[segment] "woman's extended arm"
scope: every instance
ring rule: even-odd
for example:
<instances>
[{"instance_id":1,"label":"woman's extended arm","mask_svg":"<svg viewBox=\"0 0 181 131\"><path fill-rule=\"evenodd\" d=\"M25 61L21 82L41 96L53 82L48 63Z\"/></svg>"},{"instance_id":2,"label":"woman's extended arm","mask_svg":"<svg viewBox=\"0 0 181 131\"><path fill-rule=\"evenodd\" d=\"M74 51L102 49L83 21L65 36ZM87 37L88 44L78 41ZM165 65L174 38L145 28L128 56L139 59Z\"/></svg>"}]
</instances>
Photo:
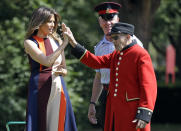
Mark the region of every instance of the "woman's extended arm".
<instances>
[{"instance_id":1,"label":"woman's extended arm","mask_svg":"<svg viewBox=\"0 0 181 131\"><path fill-rule=\"evenodd\" d=\"M26 53L30 55L32 58L33 59L39 63L45 66L50 67L51 67L57 58L63 51L66 46L67 46L68 42L67 36L66 38L65 36L65 40L64 40L62 45L58 47L58 49L50 55L48 56L47 56L39 49L33 41L29 40L30 39L25 40L24 45Z\"/></svg>"}]
</instances>

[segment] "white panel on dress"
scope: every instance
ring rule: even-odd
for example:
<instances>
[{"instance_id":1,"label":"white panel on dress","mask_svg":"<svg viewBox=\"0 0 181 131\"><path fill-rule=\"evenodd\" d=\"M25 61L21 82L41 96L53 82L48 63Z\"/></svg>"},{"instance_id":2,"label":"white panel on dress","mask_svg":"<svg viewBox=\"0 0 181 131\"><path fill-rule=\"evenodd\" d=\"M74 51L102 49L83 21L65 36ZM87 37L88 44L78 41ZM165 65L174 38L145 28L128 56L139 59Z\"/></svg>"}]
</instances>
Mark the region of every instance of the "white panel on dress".
<instances>
[{"instance_id":1,"label":"white panel on dress","mask_svg":"<svg viewBox=\"0 0 181 131\"><path fill-rule=\"evenodd\" d=\"M54 71L58 70L57 69L57 66L61 64L62 60L62 56L60 55L56 60L53 65L52 68L52 80L51 91L47 107L47 131L58 131L59 114L60 110L60 103L61 95L62 85L61 81L60 76L55 75ZM52 46L53 51L55 51L58 47L58 46L53 39L50 39L50 42Z\"/></svg>"}]
</instances>

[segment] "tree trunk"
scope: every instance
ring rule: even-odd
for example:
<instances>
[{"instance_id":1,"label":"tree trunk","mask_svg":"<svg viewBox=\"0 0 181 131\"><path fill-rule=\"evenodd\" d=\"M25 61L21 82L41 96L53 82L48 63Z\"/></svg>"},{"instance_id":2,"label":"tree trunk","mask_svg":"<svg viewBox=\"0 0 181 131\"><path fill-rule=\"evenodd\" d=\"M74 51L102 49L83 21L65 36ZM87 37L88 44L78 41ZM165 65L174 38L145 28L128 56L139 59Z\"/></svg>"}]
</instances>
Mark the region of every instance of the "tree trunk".
<instances>
[{"instance_id":1,"label":"tree trunk","mask_svg":"<svg viewBox=\"0 0 181 131\"><path fill-rule=\"evenodd\" d=\"M181 26L179 29L179 34L177 38L177 40L175 44L176 54L176 63L178 70L178 78L181 78L181 59L180 61L181 53L181 47L180 43L181 39Z\"/></svg>"},{"instance_id":2,"label":"tree trunk","mask_svg":"<svg viewBox=\"0 0 181 131\"><path fill-rule=\"evenodd\" d=\"M178 69L178 73L177 74L178 78L181 78L181 61L179 56L181 56L181 48L176 48L176 64Z\"/></svg>"},{"instance_id":3,"label":"tree trunk","mask_svg":"<svg viewBox=\"0 0 181 131\"><path fill-rule=\"evenodd\" d=\"M112 0L115 2L121 3L122 7L120 11L120 21L123 22L131 23L131 24L135 25L135 35L141 40L144 45L144 48L148 49L148 45L150 41L151 37L151 31L153 23L153 16L156 10L159 6L160 2L160 0Z\"/></svg>"}]
</instances>

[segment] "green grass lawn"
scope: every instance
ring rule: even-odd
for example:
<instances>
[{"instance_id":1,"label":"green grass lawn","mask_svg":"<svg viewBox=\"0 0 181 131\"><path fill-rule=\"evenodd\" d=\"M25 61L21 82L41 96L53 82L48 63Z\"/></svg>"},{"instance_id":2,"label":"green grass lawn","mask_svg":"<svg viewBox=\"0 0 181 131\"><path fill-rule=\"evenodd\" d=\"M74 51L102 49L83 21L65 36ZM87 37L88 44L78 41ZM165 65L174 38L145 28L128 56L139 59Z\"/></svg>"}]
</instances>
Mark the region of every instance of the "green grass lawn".
<instances>
[{"instance_id":1,"label":"green grass lawn","mask_svg":"<svg viewBox=\"0 0 181 131\"><path fill-rule=\"evenodd\" d=\"M152 124L151 128L152 126L151 131L181 131L181 124ZM94 129L88 129L85 131L103 131L100 129L92 128Z\"/></svg>"},{"instance_id":2,"label":"green grass lawn","mask_svg":"<svg viewBox=\"0 0 181 131\"><path fill-rule=\"evenodd\" d=\"M150 131L181 131L181 124L152 124L152 130Z\"/></svg>"}]
</instances>

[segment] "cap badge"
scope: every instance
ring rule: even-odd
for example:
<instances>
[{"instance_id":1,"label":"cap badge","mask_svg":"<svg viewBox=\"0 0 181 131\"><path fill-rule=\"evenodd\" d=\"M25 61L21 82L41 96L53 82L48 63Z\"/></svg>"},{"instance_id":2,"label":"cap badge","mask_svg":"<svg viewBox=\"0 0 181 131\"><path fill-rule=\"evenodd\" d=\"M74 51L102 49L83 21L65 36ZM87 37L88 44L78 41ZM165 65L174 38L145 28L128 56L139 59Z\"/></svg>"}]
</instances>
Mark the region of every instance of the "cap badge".
<instances>
[{"instance_id":1,"label":"cap badge","mask_svg":"<svg viewBox=\"0 0 181 131\"><path fill-rule=\"evenodd\" d=\"M106 10L106 13L110 13L110 9L108 7Z\"/></svg>"}]
</instances>

